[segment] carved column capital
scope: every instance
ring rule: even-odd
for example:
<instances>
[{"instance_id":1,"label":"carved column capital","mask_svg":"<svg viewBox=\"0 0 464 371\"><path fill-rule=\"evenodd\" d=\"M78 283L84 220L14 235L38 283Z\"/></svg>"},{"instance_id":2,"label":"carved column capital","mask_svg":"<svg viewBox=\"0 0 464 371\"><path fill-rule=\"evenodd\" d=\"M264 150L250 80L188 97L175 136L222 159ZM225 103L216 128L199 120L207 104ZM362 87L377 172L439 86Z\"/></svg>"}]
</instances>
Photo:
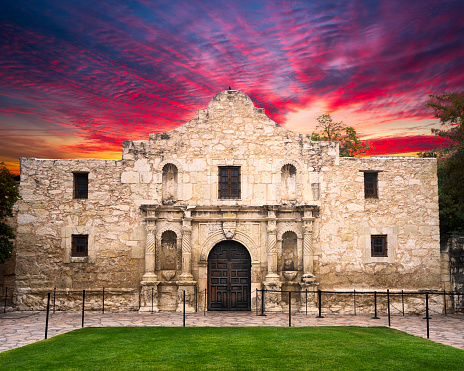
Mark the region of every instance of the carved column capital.
<instances>
[{"instance_id":1,"label":"carved column capital","mask_svg":"<svg viewBox=\"0 0 464 371\"><path fill-rule=\"evenodd\" d=\"M313 230L313 222L310 220L306 220L305 222L304 220L303 231L304 229L304 234L312 234Z\"/></svg>"},{"instance_id":2,"label":"carved column capital","mask_svg":"<svg viewBox=\"0 0 464 371\"><path fill-rule=\"evenodd\" d=\"M182 225L182 233L185 234L191 234L192 232L192 226L190 225L184 225L186 224Z\"/></svg>"},{"instance_id":3,"label":"carved column capital","mask_svg":"<svg viewBox=\"0 0 464 371\"><path fill-rule=\"evenodd\" d=\"M276 234L277 232L277 224L275 219L270 219L272 220L268 220L267 230L268 234Z\"/></svg>"}]
</instances>

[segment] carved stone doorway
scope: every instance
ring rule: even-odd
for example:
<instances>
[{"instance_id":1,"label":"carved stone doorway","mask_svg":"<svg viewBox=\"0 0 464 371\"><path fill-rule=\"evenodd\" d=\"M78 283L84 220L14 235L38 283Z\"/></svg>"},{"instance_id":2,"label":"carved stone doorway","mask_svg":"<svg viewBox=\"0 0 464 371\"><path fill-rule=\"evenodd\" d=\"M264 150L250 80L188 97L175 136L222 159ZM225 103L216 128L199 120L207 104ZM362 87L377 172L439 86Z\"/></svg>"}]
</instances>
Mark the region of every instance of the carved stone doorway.
<instances>
[{"instance_id":1,"label":"carved stone doorway","mask_svg":"<svg viewBox=\"0 0 464 371\"><path fill-rule=\"evenodd\" d=\"M247 311L251 309L251 258L249 253L243 245L235 241L226 240L219 243L213 248L209 254L208 261L208 310L217 311Z\"/></svg>"}]
</instances>

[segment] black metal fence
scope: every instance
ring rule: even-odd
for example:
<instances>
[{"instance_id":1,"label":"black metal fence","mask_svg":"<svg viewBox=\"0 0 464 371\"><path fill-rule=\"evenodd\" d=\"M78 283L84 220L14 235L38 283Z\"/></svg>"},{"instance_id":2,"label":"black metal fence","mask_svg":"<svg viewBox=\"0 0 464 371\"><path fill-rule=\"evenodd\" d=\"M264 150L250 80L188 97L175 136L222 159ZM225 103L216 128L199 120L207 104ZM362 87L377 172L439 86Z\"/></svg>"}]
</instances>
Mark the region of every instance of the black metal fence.
<instances>
[{"instance_id":1,"label":"black metal fence","mask_svg":"<svg viewBox=\"0 0 464 371\"><path fill-rule=\"evenodd\" d=\"M16 293L15 307L20 309L25 307L30 308L34 308L34 310L45 310L47 303L47 294L50 293L50 309L53 313L57 311L71 311L79 310L82 304L83 295L85 299L86 310L91 311L124 311L139 310L140 306L140 290L136 289L110 289L102 287L101 289L88 289L82 290L60 289L55 288L50 290L32 290L25 292ZM13 305L13 290L8 290L9 300L10 304Z\"/></svg>"},{"instance_id":2,"label":"black metal fence","mask_svg":"<svg viewBox=\"0 0 464 371\"><path fill-rule=\"evenodd\" d=\"M396 291L392 290L376 291L326 291L322 290L310 291L270 290L255 290L252 302L252 309L260 313L276 311L267 307L266 295L278 294L278 305L282 308L278 311L287 311L290 305L292 310L300 313L311 314L317 311L321 313L366 314L380 312L400 315L423 313L426 308L425 298L428 293L433 312L443 314L464 312L464 308L460 305L464 299L464 293L460 292L431 290L417 291ZM47 293L50 292L50 308L51 312L79 310L82 304L82 298L85 294L85 301L86 311L116 312L121 311L135 311L140 310L142 302L142 288L125 290L102 288L101 289L71 290L67 289L39 290L28 293L22 293L24 306L30 307L40 310L45 310ZM169 293L157 291L152 288L145 291L144 306L145 311L156 312L155 303L159 306L162 299L166 302L175 303L170 306L161 306L160 310L180 310L182 298L178 290ZM199 291L196 285L186 303L196 312L200 310L206 313L207 309L207 290ZM3 305L3 312L6 312L8 307L14 308L13 299L14 289L5 288L0 300Z\"/></svg>"},{"instance_id":3,"label":"black metal fence","mask_svg":"<svg viewBox=\"0 0 464 371\"><path fill-rule=\"evenodd\" d=\"M7 309L7 307L13 307L13 290L8 290L8 287L6 287L4 291L3 295L0 299L0 301L3 305L3 312L5 313Z\"/></svg>"},{"instance_id":4,"label":"black metal fence","mask_svg":"<svg viewBox=\"0 0 464 371\"><path fill-rule=\"evenodd\" d=\"M388 289L384 291L326 291L320 290L312 291L304 290L306 291L270 290L265 289L256 291L255 307L257 312L263 313L267 311L265 297L266 293L270 294L275 293L280 294L280 303L285 307L294 304L294 310L307 314L313 312L316 308L320 316L322 312L335 314L339 313L356 315L360 313L367 314L371 312L375 314L378 310L389 311L393 314L417 314L426 310L426 296L434 304L435 312L440 314L457 313L464 312L463 308L454 304L460 303L464 297L464 293L448 291L427 290L421 291L392 291Z\"/></svg>"},{"instance_id":5,"label":"black metal fence","mask_svg":"<svg viewBox=\"0 0 464 371\"><path fill-rule=\"evenodd\" d=\"M288 312L288 323L290 328L292 324L292 313L298 312L306 315L316 309L317 318L324 318L324 314L337 314L341 311L343 315L351 314L356 316L360 311L364 314L371 313L373 319L379 319L380 312L388 317L388 325L391 326L391 319L394 314L405 316L405 314L423 314L426 321L427 333L429 339L429 321L431 314L444 314L462 312L462 310L456 311L453 304L459 302L464 293L431 290L427 291L392 291L388 289L384 291L324 291L320 290L312 291L264 290L255 291L255 304L256 315L261 316L271 315L275 311ZM266 295L278 294L280 299L277 305L271 306L271 310L266 310L267 301ZM413 310L409 310L411 299L414 301ZM338 304L337 311L333 311L334 303ZM435 309L431 307L432 302Z\"/></svg>"},{"instance_id":6,"label":"black metal fence","mask_svg":"<svg viewBox=\"0 0 464 371\"><path fill-rule=\"evenodd\" d=\"M292 315L298 314L314 315L318 318L324 318L324 315L341 313L345 315L371 314L373 319L380 319L379 315L387 315L389 327L393 315L420 314L425 316L427 331L427 338L429 338L429 321L431 314L441 314L456 313L454 303L461 303L464 293L431 290L427 291L355 291L308 291L268 290L255 290L253 304L256 315L261 316L266 316L278 311L288 313L288 326L292 327ZM82 327L84 327L85 311L98 311L104 312L121 311L119 307L115 308L114 294L122 300L124 295L137 296L137 302L123 308L125 310L140 310L142 289L121 291L102 288L101 290L59 290L55 289L44 292L35 291L33 295L43 295L47 298L44 303L46 311L45 338L47 338L48 320L51 311L82 310ZM192 306L197 313L200 296L203 306L203 315L207 313L207 290L198 291L196 287L192 299L186 301L186 291L176 293L176 309L183 312L183 326L185 327L186 304ZM12 303L13 295L13 290L5 289L4 295L1 299L4 304L4 313L8 305ZM151 293L151 312L154 313L154 304L157 293L152 288ZM112 295L111 306L104 300L108 295ZM147 298L145 298L145 310L147 311Z\"/></svg>"}]
</instances>

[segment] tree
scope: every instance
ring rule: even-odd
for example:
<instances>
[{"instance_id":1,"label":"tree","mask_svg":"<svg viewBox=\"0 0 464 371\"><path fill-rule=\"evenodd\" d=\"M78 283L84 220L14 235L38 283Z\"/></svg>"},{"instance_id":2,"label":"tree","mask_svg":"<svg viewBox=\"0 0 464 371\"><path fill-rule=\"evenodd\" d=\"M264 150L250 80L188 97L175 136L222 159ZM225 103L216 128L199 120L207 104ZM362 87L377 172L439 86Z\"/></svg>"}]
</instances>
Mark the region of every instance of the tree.
<instances>
[{"instance_id":1,"label":"tree","mask_svg":"<svg viewBox=\"0 0 464 371\"><path fill-rule=\"evenodd\" d=\"M3 162L0 165L0 264L4 263L12 254L13 244L11 240L15 238L14 229L6 223L6 219L13 216L13 206L20 197L18 187L14 178Z\"/></svg>"},{"instance_id":2,"label":"tree","mask_svg":"<svg viewBox=\"0 0 464 371\"><path fill-rule=\"evenodd\" d=\"M366 154L369 149L374 148L371 143L361 141L357 136L355 129L352 127L348 127L341 122L334 122L330 115L331 114L323 114L317 118L318 124L315 129L320 131L320 133L313 131L311 139L314 141L335 141L340 143L340 157L352 157Z\"/></svg>"},{"instance_id":3,"label":"tree","mask_svg":"<svg viewBox=\"0 0 464 371\"><path fill-rule=\"evenodd\" d=\"M425 106L433 109L435 117L440 119L440 124L444 126L444 129L432 129L432 133L440 137L449 139L452 141L450 146L433 152L424 152L418 153L419 157L437 157L438 161L438 173L440 228L441 237L444 242L450 234L464 234L464 193L462 189L464 182L464 91L449 93L446 92L440 95L430 95L430 99Z\"/></svg>"},{"instance_id":4,"label":"tree","mask_svg":"<svg viewBox=\"0 0 464 371\"><path fill-rule=\"evenodd\" d=\"M458 148L464 145L464 91L459 91L461 92L444 93L440 95L429 95L431 99L427 102L425 106L433 109L435 117L440 119L440 124L446 128L444 129L433 129L431 130L434 135L451 140L451 145L436 152L437 155L432 157L443 158L452 154L457 151ZM419 157L431 157L428 152L418 152Z\"/></svg>"}]
</instances>

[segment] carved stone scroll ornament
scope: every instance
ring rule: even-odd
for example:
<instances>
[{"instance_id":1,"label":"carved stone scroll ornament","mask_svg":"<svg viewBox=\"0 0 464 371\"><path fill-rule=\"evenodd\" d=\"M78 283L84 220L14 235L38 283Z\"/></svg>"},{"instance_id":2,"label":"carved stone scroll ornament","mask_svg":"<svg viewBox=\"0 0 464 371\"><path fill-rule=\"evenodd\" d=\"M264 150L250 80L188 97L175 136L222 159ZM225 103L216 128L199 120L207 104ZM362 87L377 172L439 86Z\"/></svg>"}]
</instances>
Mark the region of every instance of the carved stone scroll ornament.
<instances>
[{"instance_id":1,"label":"carved stone scroll ornament","mask_svg":"<svg viewBox=\"0 0 464 371\"><path fill-rule=\"evenodd\" d=\"M268 235L268 239L267 250L268 254L275 254L277 253L276 244L276 235L274 234L270 234Z\"/></svg>"},{"instance_id":2,"label":"carved stone scroll ornament","mask_svg":"<svg viewBox=\"0 0 464 371\"><path fill-rule=\"evenodd\" d=\"M311 254L313 253L312 238L312 234L310 233L306 234L305 232L304 239L304 247L303 245L304 250L304 254Z\"/></svg>"},{"instance_id":3,"label":"carved stone scroll ornament","mask_svg":"<svg viewBox=\"0 0 464 371\"><path fill-rule=\"evenodd\" d=\"M146 251L150 253L154 253L155 251L155 237L154 232L153 230L149 230L147 231L146 244Z\"/></svg>"},{"instance_id":4,"label":"carved stone scroll ornament","mask_svg":"<svg viewBox=\"0 0 464 371\"><path fill-rule=\"evenodd\" d=\"M313 252L312 239L312 235L313 227L311 221L304 226L304 235L303 250L304 254L312 254Z\"/></svg>"},{"instance_id":5,"label":"carved stone scroll ornament","mask_svg":"<svg viewBox=\"0 0 464 371\"><path fill-rule=\"evenodd\" d=\"M304 274L307 275L309 274L311 279L313 278L313 245L312 240L313 236L312 232L313 228L311 221L305 223L304 229L303 250L303 266Z\"/></svg>"},{"instance_id":6,"label":"carved stone scroll ornament","mask_svg":"<svg viewBox=\"0 0 464 371\"><path fill-rule=\"evenodd\" d=\"M228 222L224 222L222 223L223 231L224 234L227 239L231 239L234 237L236 228L236 222L234 221L230 221Z\"/></svg>"},{"instance_id":7,"label":"carved stone scroll ornament","mask_svg":"<svg viewBox=\"0 0 464 371\"><path fill-rule=\"evenodd\" d=\"M182 228L183 233L182 240L182 252L186 253L190 253L191 251L191 239L192 227L189 225L184 225Z\"/></svg>"}]
</instances>

